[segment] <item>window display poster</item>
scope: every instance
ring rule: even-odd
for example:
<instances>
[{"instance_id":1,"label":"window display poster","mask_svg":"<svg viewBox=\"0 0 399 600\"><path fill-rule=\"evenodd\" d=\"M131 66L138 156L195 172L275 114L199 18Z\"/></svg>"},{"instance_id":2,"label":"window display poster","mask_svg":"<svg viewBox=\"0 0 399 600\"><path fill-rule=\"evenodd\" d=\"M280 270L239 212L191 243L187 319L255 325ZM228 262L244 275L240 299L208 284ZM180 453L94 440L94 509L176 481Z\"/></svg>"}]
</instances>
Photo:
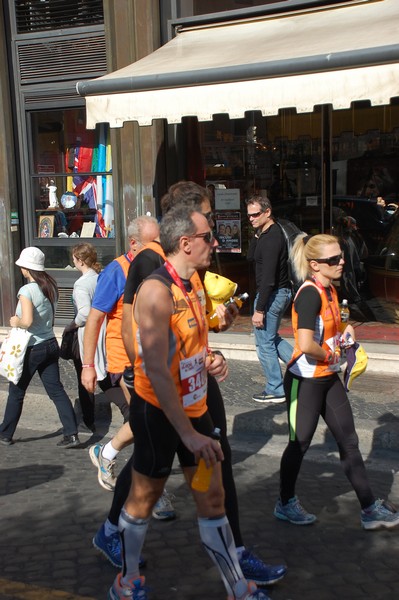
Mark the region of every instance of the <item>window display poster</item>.
<instances>
[{"instance_id":1,"label":"window display poster","mask_svg":"<svg viewBox=\"0 0 399 600\"><path fill-rule=\"evenodd\" d=\"M215 188L215 210L240 210L240 189L225 189Z\"/></svg>"},{"instance_id":2,"label":"window display poster","mask_svg":"<svg viewBox=\"0 0 399 600\"><path fill-rule=\"evenodd\" d=\"M39 217L38 237L43 238L48 238L53 237L54 231L54 223L55 217L53 216L44 215Z\"/></svg>"},{"instance_id":3,"label":"window display poster","mask_svg":"<svg viewBox=\"0 0 399 600\"><path fill-rule=\"evenodd\" d=\"M224 253L241 253L241 217L240 212L226 212L221 213L216 213L215 218L216 234L219 244L215 252Z\"/></svg>"}]
</instances>

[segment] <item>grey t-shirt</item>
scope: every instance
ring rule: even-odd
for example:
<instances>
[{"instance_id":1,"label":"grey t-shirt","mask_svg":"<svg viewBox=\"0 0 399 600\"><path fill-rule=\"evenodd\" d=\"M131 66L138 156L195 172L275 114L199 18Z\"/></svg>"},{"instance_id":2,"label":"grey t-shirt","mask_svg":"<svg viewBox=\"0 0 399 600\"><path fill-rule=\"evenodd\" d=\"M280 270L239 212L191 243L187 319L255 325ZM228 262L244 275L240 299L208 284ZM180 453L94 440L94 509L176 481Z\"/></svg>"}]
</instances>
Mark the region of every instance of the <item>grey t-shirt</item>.
<instances>
[{"instance_id":1,"label":"grey t-shirt","mask_svg":"<svg viewBox=\"0 0 399 600\"><path fill-rule=\"evenodd\" d=\"M21 287L18 292L18 297L23 296L29 299L33 305L33 322L28 330L32 335L29 344L29 346L35 345L49 339L54 338L53 323L53 309L49 300L44 295L39 286L36 282L31 282ZM19 300L16 310L16 315L20 318L22 313L20 301ZM54 305L54 312L56 309L56 305Z\"/></svg>"}]
</instances>

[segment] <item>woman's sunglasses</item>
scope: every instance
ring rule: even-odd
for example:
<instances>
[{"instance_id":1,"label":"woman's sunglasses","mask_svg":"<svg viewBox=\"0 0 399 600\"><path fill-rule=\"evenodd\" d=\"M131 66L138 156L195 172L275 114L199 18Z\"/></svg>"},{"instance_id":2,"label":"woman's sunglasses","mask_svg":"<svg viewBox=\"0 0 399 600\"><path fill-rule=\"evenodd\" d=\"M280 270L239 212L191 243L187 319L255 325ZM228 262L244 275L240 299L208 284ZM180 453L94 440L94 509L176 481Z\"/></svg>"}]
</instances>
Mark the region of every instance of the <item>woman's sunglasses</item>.
<instances>
[{"instance_id":1,"label":"woman's sunglasses","mask_svg":"<svg viewBox=\"0 0 399 600\"><path fill-rule=\"evenodd\" d=\"M309 260L313 260L318 263L325 264L329 266L337 266L343 258L343 253L340 253L340 254L326 258L309 259Z\"/></svg>"}]
</instances>

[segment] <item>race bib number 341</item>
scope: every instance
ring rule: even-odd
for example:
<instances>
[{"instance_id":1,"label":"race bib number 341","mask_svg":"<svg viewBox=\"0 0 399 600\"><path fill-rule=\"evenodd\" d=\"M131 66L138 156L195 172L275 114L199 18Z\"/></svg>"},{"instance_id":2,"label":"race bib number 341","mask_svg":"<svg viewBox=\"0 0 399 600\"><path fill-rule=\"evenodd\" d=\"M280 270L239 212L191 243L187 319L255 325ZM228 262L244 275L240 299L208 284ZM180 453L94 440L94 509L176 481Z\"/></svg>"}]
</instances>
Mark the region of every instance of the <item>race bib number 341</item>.
<instances>
[{"instance_id":1,"label":"race bib number 341","mask_svg":"<svg viewBox=\"0 0 399 600\"><path fill-rule=\"evenodd\" d=\"M205 351L186 359L180 360L180 376L183 394L183 406L187 407L199 401L206 395L207 389L207 373L205 367L205 358L206 356Z\"/></svg>"}]
</instances>

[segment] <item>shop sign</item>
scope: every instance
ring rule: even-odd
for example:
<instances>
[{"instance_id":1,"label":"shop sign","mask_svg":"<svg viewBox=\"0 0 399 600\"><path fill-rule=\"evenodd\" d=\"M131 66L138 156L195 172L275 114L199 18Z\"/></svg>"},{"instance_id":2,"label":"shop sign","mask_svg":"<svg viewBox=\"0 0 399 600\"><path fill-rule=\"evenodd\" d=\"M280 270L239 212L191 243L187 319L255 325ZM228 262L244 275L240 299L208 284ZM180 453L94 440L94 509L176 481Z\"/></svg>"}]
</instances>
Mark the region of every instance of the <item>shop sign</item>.
<instances>
[{"instance_id":1,"label":"shop sign","mask_svg":"<svg viewBox=\"0 0 399 600\"><path fill-rule=\"evenodd\" d=\"M215 210L240 210L240 189L221 189L215 188Z\"/></svg>"}]
</instances>

